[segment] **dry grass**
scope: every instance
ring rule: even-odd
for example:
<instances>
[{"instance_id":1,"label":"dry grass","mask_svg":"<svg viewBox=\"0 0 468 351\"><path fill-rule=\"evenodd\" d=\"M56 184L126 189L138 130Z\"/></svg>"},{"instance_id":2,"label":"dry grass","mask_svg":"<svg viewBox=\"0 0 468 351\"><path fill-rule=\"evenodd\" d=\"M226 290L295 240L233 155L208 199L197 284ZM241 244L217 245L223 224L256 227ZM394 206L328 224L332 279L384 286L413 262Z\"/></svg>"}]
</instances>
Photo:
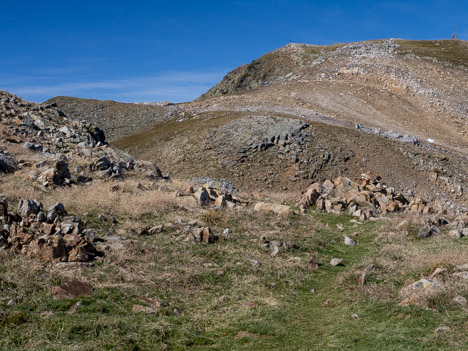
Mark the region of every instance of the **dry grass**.
<instances>
[{"instance_id":1,"label":"dry grass","mask_svg":"<svg viewBox=\"0 0 468 351\"><path fill-rule=\"evenodd\" d=\"M165 210L176 205L174 192L162 191L147 184L148 190L141 190L137 187L139 183L133 180L117 181L95 181L87 185L46 189L41 187L35 183L31 182L25 184L26 181L17 176L8 176L3 178L0 187L0 192L7 196L13 203L25 198L36 199L43 203L46 208L57 202L62 202L67 210L71 213L77 213L81 214L94 212L103 213L108 213L120 216L138 216L145 213L150 213Z\"/></svg>"},{"instance_id":2,"label":"dry grass","mask_svg":"<svg viewBox=\"0 0 468 351\"><path fill-rule=\"evenodd\" d=\"M60 267L39 263L28 258L4 252L0 254L0 303L3 307L13 297L18 305L4 308L10 316L22 310L27 321L19 326L8 326L0 346L17 344L30 349L53 349L52 344L63 350L132 348L135 343L142 349L191 349L193 345L210 345L220 342L224 350L242 346L242 338L234 338L240 330L259 335L257 348L266 339L273 343L265 350L292 344L284 349L301 349L306 344L321 343L315 334L310 334L311 319L326 322L315 327L340 346L344 339L330 331L343 328L350 314L349 305L375 309L375 323L369 322L366 326L375 332L387 327L386 316L380 316L379 308L386 302L391 309L397 308L397 291L406 281L432 272L428 267L443 261L453 265L463 262L464 246L445 237L417 241L401 232L387 242L373 242L378 233L393 230L399 219L355 226L350 217L309 213L304 216L279 217L271 214L255 213L249 209L237 210L217 210L194 207L194 212L183 211L177 205L176 190L187 186L185 181L176 181L166 184L168 191L157 190L148 183L144 185L147 190L140 190L135 182L101 182L78 188L21 190L17 192L3 187L16 181L2 179L2 191L15 198L28 197L37 198L47 206L56 201L62 201L70 213L77 215L96 213L114 214L120 221L111 228L127 238L95 244L107 253L103 262L96 262L94 267ZM92 296L69 301L55 301L49 294L53 286L73 278L91 283L95 289ZM212 245L184 240L192 229L207 225L221 239ZM128 228L171 222L164 233L148 236L132 235ZM263 247L263 239L285 241L299 245L294 249L282 249L276 257L270 256L271 248ZM143 298L155 299L162 304L154 315L147 315L133 311L133 304L144 305ZM368 285L358 288L357 275L370 262L377 266ZM342 242L342 235L358 232L359 246L347 249ZM318 252L319 268L316 272L306 267L313 252ZM345 267L331 267L328 263L332 257L344 257ZM371 343L365 328L349 325L352 333L359 333ZM444 303L456 293L466 294L462 290L449 291L435 303ZM293 340L289 337L292 319L297 323L295 330L301 337ZM321 306L326 298L331 298L335 305L333 309ZM74 313L70 312L77 301L83 302L83 308ZM90 214L90 225L101 225ZM222 233L226 227L232 231L226 238ZM338 232L337 223L345 227L345 232ZM318 289L318 294L310 295L310 288Z\"/></svg>"},{"instance_id":3,"label":"dry grass","mask_svg":"<svg viewBox=\"0 0 468 351\"><path fill-rule=\"evenodd\" d=\"M376 238L374 245L378 247L378 253L362 261L351 270L341 275L338 279L338 283L363 293L375 301L399 302L399 298L397 294L400 289L420 279L430 277L437 267L446 268L449 273L456 267L467 263L468 249L464 243L449 237L445 231L440 235L422 240L415 237L415 228L419 228L422 220L419 215L409 215L396 217L387 221L382 225L380 234ZM467 296L468 284L465 280L453 280L433 299L440 300L436 303L438 307L449 304L451 299L457 295ZM375 267L368 273L368 282L363 286L359 286L359 279L363 271L371 265ZM395 228L402 223L398 229Z\"/></svg>"}]
</instances>

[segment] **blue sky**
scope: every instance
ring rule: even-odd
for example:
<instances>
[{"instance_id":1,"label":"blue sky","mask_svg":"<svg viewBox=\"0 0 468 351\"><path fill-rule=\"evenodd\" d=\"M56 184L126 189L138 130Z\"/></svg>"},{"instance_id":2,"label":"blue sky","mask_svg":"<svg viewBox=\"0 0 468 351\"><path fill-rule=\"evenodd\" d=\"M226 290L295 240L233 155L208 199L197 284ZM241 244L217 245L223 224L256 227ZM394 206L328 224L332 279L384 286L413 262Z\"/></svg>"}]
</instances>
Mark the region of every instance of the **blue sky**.
<instances>
[{"instance_id":1,"label":"blue sky","mask_svg":"<svg viewBox=\"0 0 468 351\"><path fill-rule=\"evenodd\" d=\"M76 0L62 1L5 1L0 2L0 88L15 93L28 100L40 102L57 95L64 95L131 102L168 100L179 102L194 99L215 84L229 71L291 41L323 45L334 43L386 38L425 39L445 39L450 37L457 25L460 39L468 40L468 1L449 0L427 1L284 1L280 0L258 1L122 1Z\"/></svg>"}]
</instances>

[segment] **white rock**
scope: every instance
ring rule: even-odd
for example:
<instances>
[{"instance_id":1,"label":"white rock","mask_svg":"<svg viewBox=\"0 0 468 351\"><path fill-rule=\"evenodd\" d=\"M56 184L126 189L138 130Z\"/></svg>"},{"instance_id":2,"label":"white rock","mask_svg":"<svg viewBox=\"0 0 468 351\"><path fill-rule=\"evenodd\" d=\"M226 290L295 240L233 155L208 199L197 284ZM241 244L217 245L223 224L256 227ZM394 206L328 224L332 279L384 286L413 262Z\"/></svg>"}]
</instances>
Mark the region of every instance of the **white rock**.
<instances>
[{"instance_id":1,"label":"white rock","mask_svg":"<svg viewBox=\"0 0 468 351\"><path fill-rule=\"evenodd\" d=\"M330 262L330 263L332 266L336 266L340 265L343 261L343 259L333 258Z\"/></svg>"},{"instance_id":2,"label":"white rock","mask_svg":"<svg viewBox=\"0 0 468 351\"><path fill-rule=\"evenodd\" d=\"M345 241L344 239L344 241L346 245L353 246L357 245L357 243L352 239L345 235L344 236Z\"/></svg>"}]
</instances>

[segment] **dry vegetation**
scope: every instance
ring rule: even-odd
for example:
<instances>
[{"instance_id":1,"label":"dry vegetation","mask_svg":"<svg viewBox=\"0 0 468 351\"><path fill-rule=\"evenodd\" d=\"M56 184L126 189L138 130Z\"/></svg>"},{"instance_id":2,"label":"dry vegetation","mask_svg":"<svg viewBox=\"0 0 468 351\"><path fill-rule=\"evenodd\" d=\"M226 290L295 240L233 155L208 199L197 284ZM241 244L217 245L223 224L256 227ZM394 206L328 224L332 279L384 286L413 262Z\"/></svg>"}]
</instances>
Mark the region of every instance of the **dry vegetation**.
<instances>
[{"instance_id":1,"label":"dry vegetation","mask_svg":"<svg viewBox=\"0 0 468 351\"><path fill-rule=\"evenodd\" d=\"M419 241L414 237L420 218L397 218L360 224L350 223L351 217L308 212L305 216L282 217L252 212L250 208L239 210L218 210L180 205L181 198L174 195L187 186L183 181L150 184L143 181L103 182L77 188L54 190L16 188L15 177L2 178L0 189L14 200L24 197L36 198L48 205L60 200L69 212L83 217L106 241L98 244L107 257L91 266L64 266L42 263L7 252L0 253L0 312L5 314L0 330L2 348L54 350L135 349L141 350L164 349L176 350L195 349L277 349L294 350L313 349L424 349L417 339L424 339L425 349L456 350L467 337L463 309L449 303L455 294L467 297L466 284L457 284L431 301L430 308L400 307L399 289L423 276L428 277L436 267L454 267L466 261L467 251L466 240L455 241L445 235ZM93 294L69 300L54 300L49 293L54 286L73 279L89 282L94 288ZM221 239L214 244L191 242L189 232L200 226L209 226ZM271 249L263 245L266 239L290 243L276 257L270 256ZM151 236L137 236L137 229L163 223L165 232ZM376 265L364 287L359 285L359 275L368 264ZM442 336L433 336L434 328L447 324L452 330ZM343 245L343 233L352 237L360 243L353 248ZM316 253L320 267L316 270L308 268L308 262ZM331 267L328 262L334 257L344 258L344 266ZM357 322L350 319L353 312L361 316ZM108 221L100 221L97 216L102 212ZM403 219L409 223L395 229ZM229 235L222 235L225 228L231 229ZM6 305L13 298L15 305Z\"/></svg>"},{"instance_id":2,"label":"dry vegetation","mask_svg":"<svg viewBox=\"0 0 468 351\"><path fill-rule=\"evenodd\" d=\"M467 198L456 186L466 181L465 139L456 116L464 109L465 42L411 42L390 40L324 47L293 45L273 52L235 71L211 93L234 93L171 107L159 107L88 101L82 107L74 98L57 98L81 118L82 112L96 118L96 108L105 110L103 123L111 126L113 139L123 136L118 145L148 159L156 158L161 169L188 179L193 175L235 179L243 203L232 209L200 206L188 192L188 180L157 180L130 168L124 175L125 180L108 180L94 173L92 183L60 187L46 187L28 177L44 155L23 150L22 141L7 147L22 166L12 175L0 175L0 194L7 195L13 212L20 199L38 199L46 208L61 201L70 215L82 217L86 227L95 229L94 246L105 255L86 263L42 262L13 250L0 250L0 350L328 350L465 350L468 338L467 312L468 284L466 265L468 254L467 236L451 238L445 225L440 234L421 239L416 236L425 218L406 214L388 215L375 221L359 222L352 216L318 213L313 208L300 215L294 201L313 180L345 175L353 177L371 168L399 190L413 190L418 196L445 192L461 203ZM223 153L238 141L220 132L233 121L252 116L308 120L311 124L297 148L298 157L289 158L280 144L250 153ZM425 137L440 136L440 145L461 149L461 153L405 144L361 132L353 127L359 122ZM402 305L401 289L422 278L429 278L441 267L438 278L443 287L420 304ZM93 294L68 299L54 299L52 289L74 279L93 285ZM254 211L252 206L258 201L282 203L298 211L286 217ZM452 96L452 106L433 104L430 87L438 87L437 97ZM218 239L210 244L196 238L196 233L207 226ZM77 156L70 159L70 169L90 167L95 163ZM133 112L153 116L138 124L128 123ZM359 63L365 70L337 71ZM356 246L344 245L344 234L356 241ZM398 42L400 50L389 56L387 50ZM450 328L439 335L433 332L441 325ZM207 136L222 142L223 152ZM342 264L333 266L331 258L342 258ZM453 84L458 95L453 95L447 85ZM299 66L298 76L286 76ZM385 75L394 68L395 76ZM160 228L151 234L148 228ZM334 117L319 116L316 112Z\"/></svg>"}]
</instances>

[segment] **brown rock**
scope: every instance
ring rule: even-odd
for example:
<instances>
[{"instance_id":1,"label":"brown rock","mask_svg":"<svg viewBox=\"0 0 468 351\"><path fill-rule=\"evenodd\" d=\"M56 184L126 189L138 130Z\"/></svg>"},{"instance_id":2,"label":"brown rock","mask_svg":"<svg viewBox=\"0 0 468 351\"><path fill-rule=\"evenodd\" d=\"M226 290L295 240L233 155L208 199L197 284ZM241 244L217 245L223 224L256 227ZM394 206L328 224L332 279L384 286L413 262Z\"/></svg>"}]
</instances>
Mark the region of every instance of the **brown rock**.
<instances>
[{"instance_id":1,"label":"brown rock","mask_svg":"<svg viewBox=\"0 0 468 351\"><path fill-rule=\"evenodd\" d=\"M191 194L195 193L194 192L194 190L192 186L188 186L184 188L184 192Z\"/></svg>"},{"instance_id":2,"label":"brown rock","mask_svg":"<svg viewBox=\"0 0 468 351\"><path fill-rule=\"evenodd\" d=\"M7 217L8 213L8 200L4 195L0 194L0 213L3 217Z\"/></svg>"},{"instance_id":3,"label":"brown rock","mask_svg":"<svg viewBox=\"0 0 468 351\"><path fill-rule=\"evenodd\" d=\"M272 213L280 215L287 216L294 213L292 209L288 206L284 205L276 204L261 202L257 202L254 207L254 211L264 212L268 213Z\"/></svg>"},{"instance_id":4,"label":"brown rock","mask_svg":"<svg viewBox=\"0 0 468 351\"><path fill-rule=\"evenodd\" d=\"M49 239L49 243L45 244L40 248L38 253L39 259L45 262L50 262L54 260L54 259L58 259L66 256L65 242L62 237L57 236L53 236Z\"/></svg>"},{"instance_id":5,"label":"brown rock","mask_svg":"<svg viewBox=\"0 0 468 351\"><path fill-rule=\"evenodd\" d=\"M316 207L317 211L320 211L321 212L325 210L325 200L323 198L319 198L316 203Z\"/></svg>"},{"instance_id":6,"label":"brown rock","mask_svg":"<svg viewBox=\"0 0 468 351\"><path fill-rule=\"evenodd\" d=\"M346 201L348 205L352 204L356 204L360 206L366 206L368 203L366 198L362 193L358 191L353 189L346 193L345 198Z\"/></svg>"},{"instance_id":7,"label":"brown rock","mask_svg":"<svg viewBox=\"0 0 468 351\"><path fill-rule=\"evenodd\" d=\"M218 236L214 235L209 227L204 227L206 228L201 228L198 232L198 239L203 242L211 244L211 243L215 243L219 239Z\"/></svg>"},{"instance_id":8,"label":"brown rock","mask_svg":"<svg viewBox=\"0 0 468 351\"><path fill-rule=\"evenodd\" d=\"M331 191L334 187L334 186L333 182L327 179L323 184L323 186L327 191Z\"/></svg>"},{"instance_id":9,"label":"brown rock","mask_svg":"<svg viewBox=\"0 0 468 351\"><path fill-rule=\"evenodd\" d=\"M67 283L62 284L54 288L51 293L55 299L70 299L75 298L82 295L89 295L93 292L93 287L89 283L81 282L77 280L74 280Z\"/></svg>"},{"instance_id":10,"label":"brown rock","mask_svg":"<svg viewBox=\"0 0 468 351\"><path fill-rule=\"evenodd\" d=\"M225 208L227 206L226 197L225 195L220 195L222 196L218 196L215 201L215 206L221 208Z\"/></svg>"},{"instance_id":11,"label":"brown rock","mask_svg":"<svg viewBox=\"0 0 468 351\"><path fill-rule=\"evenodd\" d=\"M298 202L298 205L301 205L307 208L315 204L323 191L323 187L321 183L313 183L301 197Z\"/></svg>"},{"instance_id":12,"label":"brown rock","mask_svg":"<svg viewBox=\"0 0 468 351\"><path fill-rule=\"evenodd\" d=\"M314 270L318 269L317 256L317 254L314 254L310 260L309 260L307 265L309 269Z\"/></svg>"},{"instance_id":13,"label":"brown rock","mask_svg":"<svg viewBox=\"0 0 468 351\"><path fill-rule=\"evenodd\" d=\"M387 211L392 212L392 213L397 211L399 209L399 205L397 201L396 203L395 201L391 203L390 203L387 208Z\"/></svg>"},{"instance_id":14,"label":"brown rock","mask_svg":"<svg viewBox=\"0 0 468 351\"><path fill-rule=\"evenodd\" d=\"M84 246L78 246L80 247L75 247L69 252L68 261L69 262L88 262L90 259L89 255Z\"/></svg>"}]
</instances>

